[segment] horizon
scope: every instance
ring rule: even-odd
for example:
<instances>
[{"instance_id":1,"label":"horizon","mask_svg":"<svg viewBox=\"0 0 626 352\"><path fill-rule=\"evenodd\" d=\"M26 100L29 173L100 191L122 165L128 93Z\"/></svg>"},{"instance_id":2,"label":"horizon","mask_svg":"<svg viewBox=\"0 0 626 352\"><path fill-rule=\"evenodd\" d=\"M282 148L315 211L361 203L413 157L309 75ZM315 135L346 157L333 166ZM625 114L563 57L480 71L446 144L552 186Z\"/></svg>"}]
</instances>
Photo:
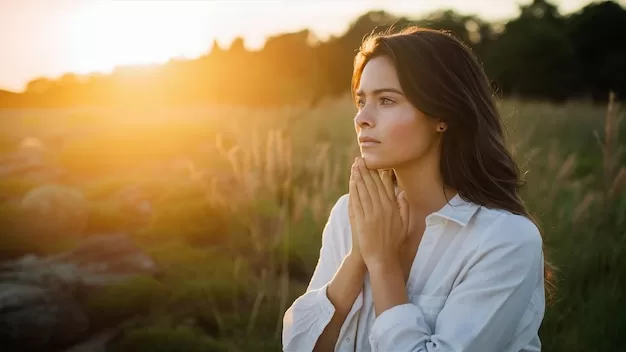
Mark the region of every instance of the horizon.
<instances>
[{"instance_id":1,"label":"horizon","mask_svg":"<svg viewBox=\"0 0 626 352\"><path fill-rule=\"evenodd\" d=\"M333 2L332 11L320 6L318 1L287 2L283 0L240 0L228 2L219 0L193 1L73 0L58 0L53 3L42 0L24 0L10 4L0 2L0 47L7 53L0 68L0 89L18 93L24 92L27 82L43 77L54 80L68 73L82 75L111 73L116 67L125 66L163 64L172 59L192 59L208 54L214 39L224 48L228 47L234 38L243 36L247 50L256 50L262 48L267 37L307 29L322 41L333 35L343 35L352 21L368 11L383 10L393 15L417 18L438 10L451 9L461 14L474 15L492 23L519 16L519 6L528 4L532 0L497 2L482 0L473 1L451 0L438 1L436 5L406 1L369 0ZM556 6L561 14L572 13L595 1L583 0L549 1ZM141 26L137 26L139 16L143 16ZM615 1L624 7L625 0ZM170 26L162 25L169 22Z\"/></svg>"}]
</instances>

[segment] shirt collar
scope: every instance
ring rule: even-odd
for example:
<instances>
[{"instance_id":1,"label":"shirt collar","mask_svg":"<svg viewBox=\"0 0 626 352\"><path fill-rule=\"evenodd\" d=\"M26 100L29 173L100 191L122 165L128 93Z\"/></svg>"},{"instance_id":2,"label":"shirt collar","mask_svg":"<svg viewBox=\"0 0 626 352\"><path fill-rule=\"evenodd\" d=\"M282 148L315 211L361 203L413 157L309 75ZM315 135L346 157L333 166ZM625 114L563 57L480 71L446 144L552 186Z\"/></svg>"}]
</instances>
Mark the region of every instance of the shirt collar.
<instances>
[{"instance_id":1,"label":"shirt collar","mask_svg":"<svg viewBox=\"0 0 626 352\"><path fill-rule=\"evenodd\" d=\"M429 215L429 218L436 217L444 218L455 222L464 227L467 225L480 206L472 202L464 200L458 193L439 210Z\"/></svg>"}]
</instances>

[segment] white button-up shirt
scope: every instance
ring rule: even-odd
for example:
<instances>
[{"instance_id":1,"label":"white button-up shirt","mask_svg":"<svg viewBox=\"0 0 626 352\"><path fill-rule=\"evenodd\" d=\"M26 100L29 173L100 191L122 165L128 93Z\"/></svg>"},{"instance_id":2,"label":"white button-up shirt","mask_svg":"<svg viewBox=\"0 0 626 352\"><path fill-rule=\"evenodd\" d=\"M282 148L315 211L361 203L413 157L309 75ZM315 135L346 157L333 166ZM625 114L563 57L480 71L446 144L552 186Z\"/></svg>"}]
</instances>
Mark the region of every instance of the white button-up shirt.
<instances>
[{"instance_id":1,"label":"white button-up shirt","mask_svg":"<svg viewBox=\"0 0 626 352\"><path fill-rule=\"evenodd\" d=\"M341 329L334 351L374 351L397 352L421 351L462 352L520 352L541 351L541 345L538 333L544 314L545 306L542 239L539 230L529 219L506 211L486 208L464 200L458 194L439 210L426 218L426 228L411 268L406 288L410 303L394 306L376 317L369 276L365 276L363 288L354 303ZM312 351L320 335L333 316L335 309L326 294L327 286L351 248L351 229L348 212L348 194L344 194L334 205L323 231L320 256L306 292L292 303L284 315L282 339L284 351Z\"/></svg>"}]
</instances>

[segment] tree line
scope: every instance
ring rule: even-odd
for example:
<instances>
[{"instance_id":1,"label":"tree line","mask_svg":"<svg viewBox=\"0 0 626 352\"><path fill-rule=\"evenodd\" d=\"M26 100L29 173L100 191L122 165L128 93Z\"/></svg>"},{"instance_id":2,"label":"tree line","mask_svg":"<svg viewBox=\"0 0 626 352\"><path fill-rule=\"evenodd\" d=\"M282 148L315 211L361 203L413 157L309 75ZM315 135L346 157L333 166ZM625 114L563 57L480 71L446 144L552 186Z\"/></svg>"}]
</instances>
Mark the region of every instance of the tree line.
<instances>
[{"instance_id":1,"label":"tree line","mask_svg":"<svg viewBox=\"0 0 626 352\"><path fill-rule=\"evenodd\" d=\"M364 36L373 32L413 25L449 30L469 45L481 61L498 95L534 99L561 101L569 99L590 99L604 102L611 90L620 98L626 97L626 10L614 1L594 2L571 14L561 15L556 6L545 0L534 0L531 4L520 6L519 16L502 23L490 23L475 15L463 15L451 10L441 10L416 19L395 16L383 11L371 11L358 17L342 35L319 40L309 29L268 37L262 49L247 51L243 38L235 38L228 48L223 48L215 41L206 54L194 59L174 59L162 65L117 67L111 74L80 76L69 73L57 79L37 78L28 83L23 93L0 92L0 107L146 106L164 106L216 104L241 105L260 107L300 104L314 105L322 99L348 93L350 86L353 58Z\"/></svg>"}]
</instances>

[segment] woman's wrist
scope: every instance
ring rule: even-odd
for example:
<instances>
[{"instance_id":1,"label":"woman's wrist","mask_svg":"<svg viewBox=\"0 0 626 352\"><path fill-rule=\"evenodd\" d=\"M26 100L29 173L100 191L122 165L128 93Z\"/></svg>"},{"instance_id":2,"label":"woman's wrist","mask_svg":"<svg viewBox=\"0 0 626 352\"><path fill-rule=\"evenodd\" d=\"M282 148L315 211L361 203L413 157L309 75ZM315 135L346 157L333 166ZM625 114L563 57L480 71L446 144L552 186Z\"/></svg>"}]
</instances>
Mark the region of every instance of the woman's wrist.
<instances>
[{"instance_id":1,"label":"woman's wrist","mask_svg":"<svg viewBox=\"0 0 626 352\"><path fill-rule=\"evenodd\" d=\"M375 258L377 259L371 259L366 262L365 263L367 269L370 273L370 275L375 275L380 274L384 275L386 273L402 273L402 268L398 259L396 258L381 259Z\"/></svg>"},{"instance_id":2,"label":"woman's wrist","mask_svg":"<svg viewBox=\"0 0 626 352\"><path fill-rule=\"evenodd\" d=\"M395 306L407 303L409 302L405 287L405 282L401 264L398 259L390 258L386 260L371 260L367 262L367 269L369 273L371 282L376 316L379 316L383 312Z\"/></svg>"},{"instance_id":3,"label":"woman's wrist","mask_svg":"<svg viewBox=\"0 0 626 352\"><path fill-rule=\"evenodd\" d=\"M360 253L355 251L350 251L347 255L345 259L348 265L349 265L359 272L363 272L363 275L367 269L366 265Z\"/></svg>"}]
</instances>

